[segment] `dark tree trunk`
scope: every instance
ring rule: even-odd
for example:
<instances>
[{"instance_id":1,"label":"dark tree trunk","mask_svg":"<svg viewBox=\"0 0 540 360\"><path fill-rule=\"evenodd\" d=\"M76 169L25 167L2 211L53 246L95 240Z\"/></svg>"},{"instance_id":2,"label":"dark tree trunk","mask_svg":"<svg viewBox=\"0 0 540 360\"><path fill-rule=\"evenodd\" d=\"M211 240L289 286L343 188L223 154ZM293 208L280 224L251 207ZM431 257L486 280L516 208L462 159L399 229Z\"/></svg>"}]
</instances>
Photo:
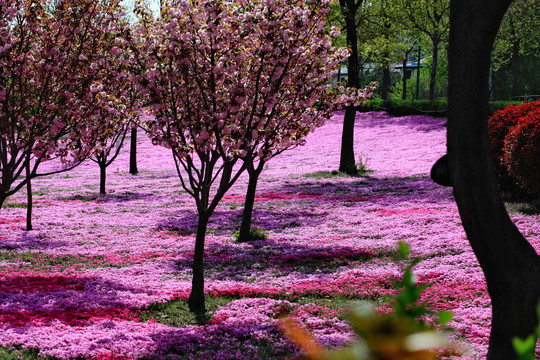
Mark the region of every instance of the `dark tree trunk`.
<instances>
[{"instance_id":1,"label":"dark tree trunk","mask_svg":"<svg viewBox=\"0 0 540 360\"><path fill-rule=\"evenodd\" d=\"M252 216L254 205L257 184L259 176L263 168L264 164L259 164L257 169L248 169L249 178L248 187L246 195L244 207L242 215L242 220L239 232L238 242L245 242L251 240L250 231L251 230Z\"/></svg>"},{"instance_id":2,"label":"dark tree trunk","mask_svg":"<svg viewBox=\"0 0 540 360\"><path fill-rule=\"evenodd\" d=\"M100 172L100 194L105 195L106 193L106 168L107 170L106 162L99 162Z\"/></svg>"},{"instance_id":3,"label":"dark tree trunk","mask_svg":"<svg viewBox=\"0 0 540 360\"><path fill-rule=\"evenodd\" d=\"M406 100L407 98L407 59L408 51L406 54L405 60L404 58L402 65L403 67L402 86L403 90L402 95L402 100Z\"/></svg>"},{"instance_id":4,"label":"dark tree trunk","mask_svg":"<svg viewBox=\"0 0 540 360\"><path fill-rule=\"evenodd\" d=\"M348 60L348 78L347 87L359 88L359 68L358 45L358 41L356 23L356 13L362 1L355 2L355 0L340 0L341 9L345 19L347 44L351 50L351 54ZM354 105L347 106L344 120L339 170L351 175L356 173L356 166L354 156L354 124L356 112Z\"/></svg>"},{"instance_id":5,"label":"dark tree trunk","mask_svg":"<svg viewBox=\"0 0 540 360\"><path fill-rule=\"evenodd\" d=\"M209 217L208 213L201 213L200 211L199 216L197 230L193 266L192 289L188 301L189 310L196 314L201 315L206 314L204 288L204 256L205 238Z\"/></svg>"},{"instance_id":6,"label":"dark tree trunk","mask_svg":"<svg viewBox=\"0 0 540 360\"><path fill-rule=\"evenodd\" d=\"M31 174L30 168L30 164L29 160L26 164L26 175L28 180L26 185L27 189L27 206L26 223L26 227L27 231L31 231L33 227L32 226L32 216L33 202L32 189L30 176Z\"/></svg>"},{"instance_id":7,"label":"dark tree trunk","mask_svg":"<svg viewBox=\"0 0 540 360\"><path fill-rule=\"evenodd\" d=\"M490 159L487 129L488 109L490 56L495 36L502 18L512 0L451 0L451 22L449 56L449 105L448 128L448 151L449 167L456 200L465 231L485 275L493 310L492 327L488 355L488 360L511 360L517 358L510 339L517 336L523 338L534 332L538 323L536 307L540 298L540 259L535 250L519 232L509 217L499 194L492 163Z\"/></svg>"},{"instance_id":8,"label":"dark tree trunk","mask_svg":"<svg viewBox=\"0 0 540 360\"><path fill-rule=\"evenodd\" d=\"M512 56L512 77L511 98L513 99L519 96L519 74L520 70L519 51L520 46L519 41L515 41L513 45Z\"/></svg>"},{"instance_id":9,"label":"dark tree trunk","mask_svg":"<svg viewBox=\"0 0 540 360\"><path fill-rule=\"evenodd\" d=\"M430 78L429 99L429 101L434 100L435 96L436 80L436 76L438 60L438 54L439 40L433 40L432 45L432 61Z\"/></svg>"},{"instance_id":10,"label":"dark tree trunk","mask_svg":"<svg viewBox=\"0 0 540 360\"><path fill-rule=\"evenodd\" d=\"M339 171L352 175L354 175L357 173L357 169L354 157L354 127L356 112L356 108L352 105L347 107L345 112L342 139L341 154L340 158Z\"/></svg>"},{"instance_id":11,"label":"dark tree trunk","mask_svg":"<svg viewBox=\"0 0 540 360\"><path fill-rule=\"evenodd\" d=\"M3 205L3 204L5 201L7 197L2 193L1 195L0 193L0 210L2 209Z\"/></svg>"},{"instance_id":12,"label":"dark tree trunk","mask_svg":"<svg viewBox=\"0 0 540 360\"><path fill-rule=\"evenodd\" d=\"M130 161L129 170L130 174L134 174L132 175L138 174L137 163L137 128L133 128L131 129L130 150Z\"/></svg>"},{"instance_id":13,"label":"dark tree trunk","mask_svg":"<svg viewBox=\"0 0 540 360\"><path fill-rule=\"evenodd\" d=\"M386 53L383 55L385 59L383 67L382 92L382 97L384 106L387 107L388 105L389 99L390 81L391 83L390 71L390 67L388 61L389 57L389 53Z\"/></svg>"}]
</instances>

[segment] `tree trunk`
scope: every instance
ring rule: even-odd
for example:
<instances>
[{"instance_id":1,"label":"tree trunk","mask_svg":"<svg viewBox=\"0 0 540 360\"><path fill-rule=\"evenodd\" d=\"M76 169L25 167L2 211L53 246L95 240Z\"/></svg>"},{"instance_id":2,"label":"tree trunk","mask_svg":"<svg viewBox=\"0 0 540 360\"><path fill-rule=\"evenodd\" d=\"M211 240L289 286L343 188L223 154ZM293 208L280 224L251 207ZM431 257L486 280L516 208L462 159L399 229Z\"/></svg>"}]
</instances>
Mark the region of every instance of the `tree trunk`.
<instances>
[{"instance_id":1,"label":"tree trunk","mask_svg":"<svg viewBox=\"0 0 540 360\"><path fill-rule=\"evenodd\" d=\"M359 88L359 68L358 45L358 41L356 23L356 14L358 7L354 0L340 0L340 4L345 18L347 44L351 50L351 54L348 59L348 78L347 87ZM356 166L354 158L354 124L356 112L356 107L350 104L346 109L343 129L339 170L351 175L356 174Z\"/></svg>"},{"instance_id":2,"label":"tree trunk","mask_svg":"<svg viewBox=\"0 0 540 360\"><path fill-rule=\"evenodd\" d=\"M258 169L248 169L249 179L247 193L246 195L244 208L242 216L242 220L239 232L238 242L246 242L251 240L250 231L251 230L252 216L255 198L257 182L263 166L259 166Z\"/></svg>"},{"instance_id":3,"label":"tree trunk","mask_svg":"<svg viewBox=\"0 0 540 360\"><path fill-rule=\"evenodd\" d=\"M402 100L406 100L407 98L407 57L408 53L407 51L406 55L405 59L404 59L402 64L403 68L402 85Z\"/></svg>"},{"instance_id":4,"label":"tree trunk","mask_svg":"<svg viewBox=\"0 0 540 360\"><path fill-rule=\"evenodd\" d=\"M388 107L389 100L390 80L391 82L390 72L390 68L388 60L389 58L389 53L385 53L384 56L385 60L384 61L383 69L382 90L382 95L383 103L385 107Z\"/></svg>"},{"instance_id":5,"label":"tree trunk","mask_svg":"<svg viewBox=\"0 0 540 360\"><path fill-rule=\"evenodd\" d=\"M346 109L344 117L341 152L340 158L339 171L352 175L356 175L357 171L356 165L354 157L354 126L356 113L356 109L354 105L349 105Z\"/></svg>"},{"instance_id":6,"label":"tree trunk","mask_svg":"<svg viewBox=\"0 0 540 360\"><path fill-rule=\"evenodd\" d=\"M516 336L524 338L534 331L538 323L536 306L540 298L540 259L535 250L519 232L508 216L497 186L494 169L490 159L487 129L488 109L490 56L495 36L502 18L512 0L451 0L451 23L449 57L449 96L448 141L449 169L455 197L466 234L485 275L489 294L492 301L492 327L487 360L508 360L517 359L511 341Z\"/></svg>"},{"instance_id":7,"label":"tree trunk","mask_svg":"<svg viewBox=\"0 0 540 360\"><path fill-rule=\"evenodd\" d=\"M188 301L189 310L194 313L200 315L206 314L204 288L204 256L205 238L209 217L208 213L201 213L200 211L199 216L197 230L193 266L192 289Z\"/></svg>"},{"instance_id":8,"label":"tree trunk","mask_svg":"<svg viewBox=\"0 0 540 360\"><path fill-rule=\"evenodd\" d=\"M429 99L430 101L434 100L435 96L436 80L437 67L438 61L438 52L439 40L433 40L432 45L432 58L431 71L430 78Z\"/></svg>"},{"instance_id":9,"label":"tree trunk","mask_svg":"<svg viewBox=\"0 0 540 360\"><path fill-rule=\"evenodd\" d=\"M130 150L130 161L129 170L130 174L134 175L138 174L137 163L137 132L137 128L133 128L131 129Z\"/></svg>"},{"instance_id":10,"label":"tree trunk","mask_svg":"<svg viewBox=\"0 0 540 360\"><path fill-rule=\"evenodd\" d=\"M512 80L511 95L511 99L516 99L519 95L519 74L520 70L519 51L520 46L519 41L515 41L513 45L512 56Z\"/></svg>"},{"instance_id":11,"label":"tree trunk","mask_svg":"<svg viewBox=\"0 0 540 360\"><path fill-rule=\"evenodd\" d=\"M31 179L30 177L31 173L30 168L30 164L29 159L26 164L26 175L28 180L26 185L27 189L27 204L26 225L27 231L31 231L32 229L32 219L33 199L32 192Z\"/></svg>"},{"instance_id":12,"label":"tree trunk","mask_svg":"<svg viewBox=\"0 0 540 360\"><path fill-rule=\"evenodd\" d=\"M106 166L106 162L99 162L100 172L100 193L101 195L105 195L106 193L106 171L107 167Z\"/></svg>"}]
</instances>

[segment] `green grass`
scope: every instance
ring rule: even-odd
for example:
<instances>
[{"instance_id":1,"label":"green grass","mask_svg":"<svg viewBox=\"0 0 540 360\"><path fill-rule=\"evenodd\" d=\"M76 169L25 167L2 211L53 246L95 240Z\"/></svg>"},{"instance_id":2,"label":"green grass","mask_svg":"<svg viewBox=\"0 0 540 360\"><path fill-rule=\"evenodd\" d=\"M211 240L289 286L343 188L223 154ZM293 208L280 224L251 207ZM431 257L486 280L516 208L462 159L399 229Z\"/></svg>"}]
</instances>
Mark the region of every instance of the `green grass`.
<instances>
[{"instance_id":1,"label":"green grass","mask_svg":"<svg viewBox=\"0 0 540 360\"><path fill-rule=\"evenodd\" d=\"M361 169L360 169L358 174L356 175L350 175L346 173L335 170L329 171L322 171L310 173L303 174L304 177L319 179L324 179L340 177L362 177L364 174L369 173L373 173L373 170Z\"/></svg>"},{"instance_id":2,"label":"green grass","mask_svg":"<svg viewBox=\"0 0 540 360\"><path fill-rule=\"evenodd\" d=\"M506 207L507 211L513 213L519 213L525 215L536 215L540 214L540 204L535 201L524 201L522 202L507 202Z\"/></svg>"},{"instance_id":3,"label":"green grass","mask_svg":"<svg viewBox=\"0 0 540 360\"><path fill-rule=\"evenodd\" d=\"M32 360L36 359L45 360L55 360L59 358L51 356L43 356L39 355L39 349L21 349L17 347L13 347L5 348L0 347L0 360Z\"/></svg>"},{"instance_id":4,"label":"green grass","mask_svg":"<svg viewBox=\"0 0 540 360\"><path fill-rule=\"evenodd\" d=\"M212 318L212 316L219 306L224 306L236 299L231 297L221 297L206 295L205 297L205 301L207 312L205 316L196 315L189 311L187 300L180 300L163 303L155 303L144 309L142 313L139 316L141 321L145 322L153 318L157 322L170 326L181 328L191 325L201 325Z\"/></svg>"},{"instance_id":5,"label":"green grass","mask_svg":"<svg viewBox=\"0 0 540 360\"><path fill-rule=\"evenodd\" d=\"M3 206L3 207L8 208L22 208L26 209L27 208L27 204L25 203L5 203Z\"/></svg>"}]
</instances>

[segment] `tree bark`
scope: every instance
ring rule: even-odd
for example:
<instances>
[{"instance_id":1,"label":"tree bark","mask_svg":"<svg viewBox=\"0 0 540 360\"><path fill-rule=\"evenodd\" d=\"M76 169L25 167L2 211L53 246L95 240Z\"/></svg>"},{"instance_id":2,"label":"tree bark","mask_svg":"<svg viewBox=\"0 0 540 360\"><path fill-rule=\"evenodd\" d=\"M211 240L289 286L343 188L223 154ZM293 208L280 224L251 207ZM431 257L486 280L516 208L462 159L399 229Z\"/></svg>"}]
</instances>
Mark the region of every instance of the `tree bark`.
<instances>
[{"instance_id":1,"label":"tree bark","mask_svg":"<svg viewBox=\"0 0 540 360\"><path fill-rule=\"evenodd\" d=\"M107 170L106 162L99 162L100 172L100 193L101 195L105 195L106 193L106 168Z\"/></svg>"},{"instance_id":2,"label":"tree bark","mask_svg":"<svg viewBox=\"0 0 540 360\"><path fill-rule=\"evenodd\" d=\"M242 220L239 232L238 242L246 242L251 240L250 232L251 228L252 218L257 184L259 176L264 166L259 165L257 169L248 169L249 178L248 187L245 200L244 209L242 215Z\"/></svg>"},{"instance_id":3,"label":"tree bark","mask_svg":"<svg viewBox=\"0 0 540 360\"><path fill-rule=\"evenodd\" d=\"M202 315L206 314L204 288L204 256L205 238L209 217L208 213L203 213L199 212L199 216L197 230L193 266L192 289L188 299L188 306L190 311L198 315Z\"/></svg>"},{"instance_id":4,"label":"tree bark","mask_svg":"<svg viewBox=\"0 0 540 360\"><path fill-rule=\"evenodd\" d=\"M519 232L508 216L497 186L494 169L490 159L487 129L488 109L490 56L495 36L502 18L512 0L451 0L451 22L449 56L449 92L448 147L449 169L455 197L466 234L485 275L489 294L492 301L492 327L487 358L491 360L511 360L517 358L511 342L512 337L524 338L534 331L538 323L536 306L540 298L540 258L534 249Z\"/></svg>"},{"instance_id":5,"label":"tree bark","mask_svg":"<svg viewBox=\"0 0 540 360\"><path fill-rule=\"evenodd\" d=\"M406 100L407 98L407 57L408 53L407 51L406 56L402 63L403 68L402 85L402 100Z\"/></svg>"},{"instance_id":6,"label":"tree bark","mask_svg":"<svg viewBox=\"0 0 540 360\"><path fill-rule=\"evenodd\" d=\"M512 58L512 77L511 98L514 99L519 96L519 74L520 70L519 51L520 45L518 40L513 43Z\"/></svg>"},{"instance_id":7,"label":"tree bark","mask_svg":"<svg viewBox=\"0 0 540 360\"><path fill-rule=\"evenodd\" d=\"M385 53L383 56L385 57L383 68L382 90L382 97L384 106L387 107L389 102L389 94L391 77L390 76L390 68L388 58L389 60L389 53Z\"/></svg>"},{"instance_id":8,"label":"tree bark","mask_svg":"<svg viewBox=\"0 0 540 360\"><path fill-rule=\"evenodd\" d=\"M435 96L436 80L437 67L438 61L438 54L439 40L433 40L432 43L432 58L431 71L430 78L429 99L430 101L434 100Z\"/></svg>"},{"instance_id":9,"label":"tree bark","mask_svg":"<svg viewBox=\"0 0 540 360\"><path fill-rule=\"evenodd\" d=\"M351 54L348 59L348 78L347 87L359 88L359 68L358 45L358 41L356 25L356 13L358 8L362 1L356 4L355 0L339 0L345 20L346 26L346 34L347 44L351 50ZM356 173L356 166L354 158L354 126L356 111L355 105L349 105L346 110L343 129L339 170L352 175Z\"/></svg>"},{"instance_id":10,"label":"tree bark","mask_svg":"<svg viewBox=\"0 0 540 360\"><path fill-rule=\"evenodd\" d=\"M137 128L132 128L131 130L130 147L130 161L129 170L130 174L134 175L138 174L137 163L137 132Z\"/></svg>"},{"instance_id":11,"label":"tree bark","mask_svg":"<svg viewBox=\"0 0 540 360\"><path fill-rule=\"evenodd\" d=\"M32 219L33 201L32 190L30 174L31 176L30 165L29 159L26 164L26 175L28 179L26 186L27 188L27 206L26 223L26 227L27 231L31 231L33 227L32 226Z\"/></svg>"}]
</instances>

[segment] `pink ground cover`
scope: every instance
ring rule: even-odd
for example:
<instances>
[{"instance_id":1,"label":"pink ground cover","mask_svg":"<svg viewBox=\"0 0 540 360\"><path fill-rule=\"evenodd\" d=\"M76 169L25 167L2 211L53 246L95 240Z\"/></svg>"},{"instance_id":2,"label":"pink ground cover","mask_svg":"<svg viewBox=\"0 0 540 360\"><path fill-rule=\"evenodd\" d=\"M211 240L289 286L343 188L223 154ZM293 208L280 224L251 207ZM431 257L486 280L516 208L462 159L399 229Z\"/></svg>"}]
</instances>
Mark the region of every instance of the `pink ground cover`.
<instances>
[{"instance_id":1,"label":"pink ground cover","mask_svg":"<svg viewBox=\"0 0 540 360\"><path fill-rule=\"evenodd\" d=\"M25 197L22 192L9 199L0 213L0 346L38 348L41 354L60 358L119 359L156 358L203 359L236 359L285 358L296 351L276 326L277 317L286 312L297 319L328 347L342 346L355 339L352 330L335 309L316 303L315 299L335 299L341 301L371 301L383 312L388 310L387 300L396 293L394 282L400 275L400 267L392 260L399 240L410 243L413 255L423 259L415 269L420 283L428 285L422 297L432 310L451 310L455 314L450 326L463 346L463 355L445 358L483 359L487 346L491 310L483 276L462 229L460 219L450 190L432 183L428 176L431 165L445 152L445 119L422 116L390 117L384 112L357 114L354 149L374 172L365 177L312 177L314 173L335 170L338 166L343 113L337 113L329 122L308 136L306 145L287 152L270 161L259 182L253 219L254 225L267 229L269 239L242 244L233 243L232 233L240 224L246 181L245 176L231 189L210 221L206 249L206 293L216 296L229 296L237 299L217 309L206 325L177 328L150 321L143 322L137 315L152 303L186 299L190 290L192 256L197 217L193 201L181 188L169 150L151 145L141 132L139 139L138 176L129 175L127 150L109 167L106 197L98 195L99 168L88 161L70 172L35 180L34 231L24 232ZM535 247L540 249L540 224L538 215L513 214L513 219Z\"/></svg>"}]
</instances>

